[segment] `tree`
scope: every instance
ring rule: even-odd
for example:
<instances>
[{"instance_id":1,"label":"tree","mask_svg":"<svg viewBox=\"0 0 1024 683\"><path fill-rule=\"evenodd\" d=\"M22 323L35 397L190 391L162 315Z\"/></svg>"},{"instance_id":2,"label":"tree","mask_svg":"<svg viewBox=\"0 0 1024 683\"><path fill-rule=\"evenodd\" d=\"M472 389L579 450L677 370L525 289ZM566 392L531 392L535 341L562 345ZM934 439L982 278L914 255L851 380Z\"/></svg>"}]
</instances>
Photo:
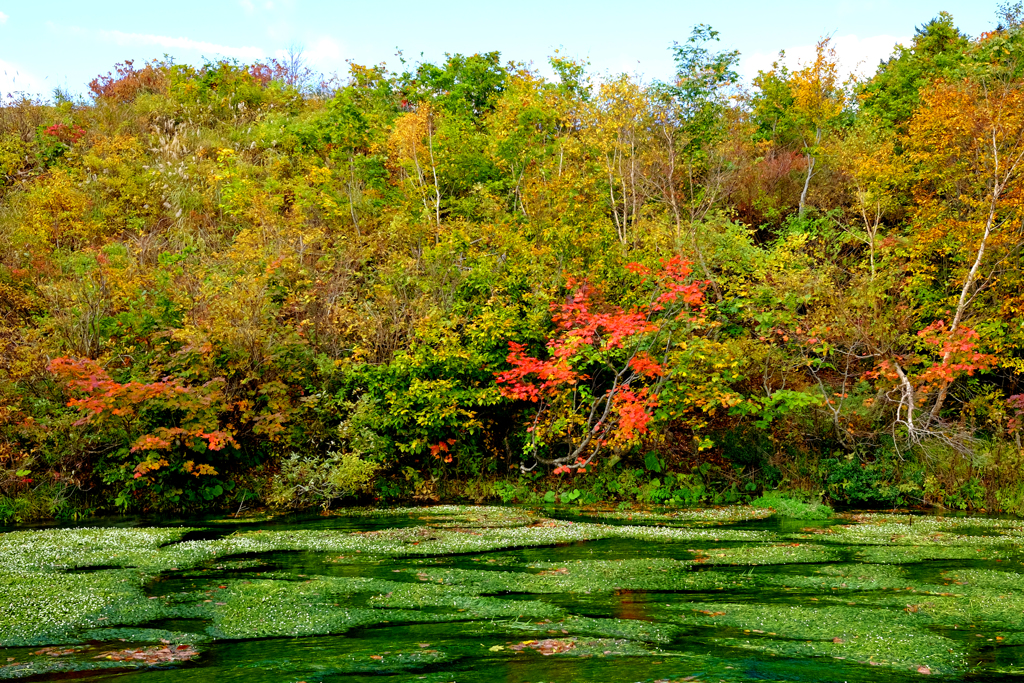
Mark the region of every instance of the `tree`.
<instances>
[{"instance_id":1,"label":"tree","mask_svg":"<svg viewBox=\"0 0 1024 683\"><path fill-rule=\"evenodd\" d=\"M441 221L442 193L438 167L439 161L436 143L437 135L437 114L429 103L424 103L417 106L415 111L402 115L395 123L389 142L391 153L406 180L411 182L423 205L424 213L428 215L432 213L435 224L440 227Z\"/></svg>"},{"instance_id":2,"label":"tree","mask_svg":"<svg viewBox=\"0 0 1024 683\"><path fill-rule=\"evenodd\" d=\"M997 9L997 14L1000 20L1000 30L1019 29L1024 23L1024 2L1019 1L1012 3L1006 2L999 5Z\"/></svg>"},{"instance_id":3,"label":"tree","mask_svg":"<svg viewBox=\"0 0 1024 683\"><path fill-rule=\"evenodd\" d=\"M729 133L729 109L738 75L739 52L734 50L713 51L709 45L719 42L719 32L704 24L693 27L689 40L684 43L674 43L672 48L676 69L675 80L670 83L656 83L653 88L651 117L654 131L648 165L648 178L671 213L675 226L675 241L680 243L685 223L689 238L689 245L704 277L711 283L716 298L721 299L719 288L706 263L697 231L699 224L723 194L729 173L720 145Z\"/></svg>"},{"instance_id":4,"label":"tree","mask_svg":"<svg viewBox=\"0 0 1024 683\"><path fill-rule=\"evenodd\" d=\"M655 89L671 99L680 130L687 138L687 147L699 149L720 139L726 132L723 115L738 79L737 69L740 53L735 50L711 51L709 44L719 42L719 32L705 24L699 24L692 29L690 38L684 43L674 43L672 49L676 70L674 83L656 84Z\"/></svg>"},{"instance_id":5,"label":"tree","mask_svg":"<svg viewBox=\"0 0 1024 683\"><path fill-rule=\"evenodd\" d=\"M408 82L407 91L412 101L424 98L430 98L438 108L450 113L473 117L481 117L492 109L506 86L508 73L500 63L500 52L490 52L466 56L459 54L447 54L444 66L427 63L420 64L414 74L406 74L402 77Z\"/></svg>"},{"instance_id":6,"label":"tree","mask_svg":"<svg viewBox=\"0 0 1024 683\"><path fill-rule=\"evenodd\" d=\"M960 284L956 291L947 293L941 305L947 309L949 318L941 364L948 365L977 301L990 288L996 285L1008 267L1005 258L1017 252L1024 239L1024 80L1024 41L1016 37L993 36L980 44L972 72L967 78L939 81L922 93L922 105L911 121L906 146L910 157L917 167L914 266L919 276L935 278L939 260L952 261L951 280ZM938 422L952 378L939 382L933 403L923 426Z\"/></svg>"},{"instance_id":7,"label":"tree","mask_svg":"<svg viewBox=\"0 0 1024 683\"><path fill-rule=\"evenodd\" d=\"M809 189L815 174L825 136L841 124L846 105L846 96L838 77L838 59L830 37L826 37L817 42L814 61L793 72L777 61L769 72L760 72L753 82L758 90L752 100L752 114L761 136L783 146L798 146L805 160L804 179L797 210L801 217L805 214Z\"/></svg>"},{"instance_id":8,"label":"tree","mask_svg":"<svg viewBox=\"0 0 1024 683\"><path fill-rule=\"evenodd\" d=\"M790 78L793 97L793 113L807 163L805 179L799 202L799 215L804 216L808 192L818 158L823 136L837 124L845 106L845 96L838 81L837 57L829 36L817 42L814 61L793 73Z\"/></svg>"},{"instance_id":9,"label":"tree","mask_svg":"<svg viewBox=\"0 0 1024 683\"><path fill-rule=\"evenodd\" d=\"M78 396L67 401L81 416L75 424L97 430L113 441L114 459L102 474L111 483L119 483L122 487L117 500L122 509L130 507L135 497L163 499L177 505L182 495L200 495L206 501L223 494L225 481L213 478L207 483L196 482L196 490L181 485L181 480L211 478L220 474L216 468L224 459L218 452L235 453L239 447L232 430L221 426L221 414L227 410L222 378L192 387L176 378L164 378L154 382L115 382L95 360L56 358L50 363L49 370Z\"/></svg>"},{"instance_id":10,"label":"tree","mask_svg":"<svg viewBox=\"0 0 1024 683\"><path fill-rule=\"evenodd\" d=\"M527 432L525 454L537 463L585 468L606 448L617 452L635 444L647 432L660 392L672 374L666 363L669 353L701 322L700 309L703 303L702 283L690 282L691 266L677 257L663 262L661 269L653 272L636 263L629 268L640 277L647 300L628 309L617 305L602 305L593 286L585 281L570 279L567 303L551 304L555 333L546 343L546 358L531 355L522 343L510 342L507 360L511 368L496 374L504 397L533 404Z\"/></svg>"},{"instance_id":11,"label":"tree","mask_svg":"<svg viewBox=\"0 0 1024 683\"><path fill-rule=\"evenodd\" d=\"M952 75L962 62L969 45L968 39L956 28L952 15L942 11L938 17L917 28L910 46L897 45L892 56L878 67L877 72L859 89L858 95L863 113L902 134L907 132L907 125L921 101L921 90L937 79Z\"/></svg>"},{"instance_id":12,"label":"tree","mask_svg":"<svg viewBox=\"0 0 1024 683\"><path fill-rule=\"evenodd\" d=\"M909 177L906 157L896 152L897 140L892 130L861 120L842 140L837 142L833 150L839 164L850 180L853 198L851 210L855 215L847 229L867 247L870 283L874 283L876 278L879 245L884 221L902 213L901 200L905 199L905 190Z\"/></svg>"},{"instance_id":13,"label":"tree","mask_svg":"<svg viewBox=\"0 0 1024 683\"><path fill-rule=\"evenodd\" d=\"M648 96L640 86L627 76L623 75L616 79L602 84L596 101L594 125L598 134L597 144L601 154L607 181L609 206L619 242L628 249L634 238L632 233L646 199L644 185L641 181L642 154L648 142L647 132L651 126Z\"/></svg>"}]
</instances>

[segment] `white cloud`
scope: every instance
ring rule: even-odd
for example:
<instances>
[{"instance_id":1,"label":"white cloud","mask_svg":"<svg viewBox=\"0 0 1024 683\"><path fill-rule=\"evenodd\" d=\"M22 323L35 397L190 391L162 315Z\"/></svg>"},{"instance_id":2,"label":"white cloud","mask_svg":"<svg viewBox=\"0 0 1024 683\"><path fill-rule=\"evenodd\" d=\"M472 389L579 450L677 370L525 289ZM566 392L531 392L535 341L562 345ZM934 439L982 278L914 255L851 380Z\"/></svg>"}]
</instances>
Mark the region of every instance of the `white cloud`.
<instances>
[{"instance_id":1,"label":"white cloud","mask_svg":"<svg viewBox=\"0 0 1024 683\"><path fill-rule=\"evenodd\" d=\"M0 25L6 24L7 20L9 19L9 15L5 14L4 12L0 11Z\"/></svg>"},{"instance_id":2,"label":"white cloud","mask_svg":"<svg viewBox=\"0 0 1024 683\"><path fill-rule=\"evenodd\" d=\"M298 50L301 54L302 63L315 72L330 73L344 70L345 66L343 46L332 38L326 37L317 40L310 46L299 43L295 43L290 49L277 49L273 57L282 63L288 63L291 52Z\"/></svg>"},{"instance_id":3,"label":"white cloud","mask_svg":"<svg viewBox=\"0 0 1024 683\"><path fill-rule=\"evenodd\" d=\"M328 37L324 37L313 43L306 51L306 55L311 64L314 64L321 68L336 67L340 65L342 61L343 52L342 47L338 42Z\"/></svg>"},{"instance_id":4,"label":"white cloud","mask_svg":"<svg viewBox=\"0 0 1024 683\"><path fill-rule=\"evenodd\" d=\"M251 14L255 11L255 7L251 1L252 0L240 0L239 4L247 14Z\"/></svg>"},{"instance_id":5,"label":"white cloud","mask_svg":"<svg viewBox=\"0 0 1024 683\"><path fill-rule=\"evenodd\" d=\"M188 50L201 53L208 57L219 56L236 58L245 61L254 61L264 58L264 51L258 47L242 46L238 47L222 45L202 41L198 41L183 37L173 37L150 34L127 33L115 31L99 31L97 35L102 38L123 46L131 45L158 46L163 48Z\"/></svg>"},{"instance_id":6,"label":"white cloud","mask_svg":"<svg viewBox=\"0 0 1024 683\"><path fill-rule=\"evenodd\" d=\"M0 99L11 93L22 93L41 96L48 92L53 88L46 85L44 80L38 78L12 63L0 60Z\"/></svg>"},{"instance_id":7,"label":"white cloud","mask_svg":"<svg viewBox=\"0 0 1024 683\"><path fill-rule=\"evenodd\" d=\"M852 73L859 77L870 77L875 71L880 61L888 59L898 43L909 44L911 38L883 35L861 38L855 35L833 37L832 43L836 50L840 75L844 79ZM772 63L780 60L777 53L754 53L741 59L740 74L750 83L759 71L771 69ZM816 45L810 44L785 48L785 58L780 62L792 70L814 61Z\"/></svg>"}]
</instances>

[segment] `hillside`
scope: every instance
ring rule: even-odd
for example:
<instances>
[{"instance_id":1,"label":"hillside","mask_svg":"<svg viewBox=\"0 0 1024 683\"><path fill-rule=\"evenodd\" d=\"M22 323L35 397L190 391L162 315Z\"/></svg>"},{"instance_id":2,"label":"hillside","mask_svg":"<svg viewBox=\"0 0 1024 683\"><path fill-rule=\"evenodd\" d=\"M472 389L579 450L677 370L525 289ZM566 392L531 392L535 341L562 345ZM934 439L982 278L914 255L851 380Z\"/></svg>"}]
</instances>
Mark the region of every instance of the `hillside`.
<instances>
[{"instance_id":1,"label":"hillside","mask_svg":"<svg viewBox=\"0 0 1024 683\"><path fill-rule=\"evenodd\" d=\"M352 64L347 83L325 82L277 63L123 64L92 82L90 100L6 98L0 116L0 520L77 516L103 511L193 512L212 507L329 505L344 498L606 501L685 504L732 502L778 488L857 505L930 504L1022 512L1024 384L1024 31L1015 24L976 38L962 35L945 13L923 27L864 83L842 83L827 38L811 64L762 72L749 91L736 86L737 53L720 50L710 27L700 26L674 50L677 78L667 83L589 74L584 64L557 56L549 62L556 79L490 52L413 65L400 72Z\"/></svg>"}]
</instances>

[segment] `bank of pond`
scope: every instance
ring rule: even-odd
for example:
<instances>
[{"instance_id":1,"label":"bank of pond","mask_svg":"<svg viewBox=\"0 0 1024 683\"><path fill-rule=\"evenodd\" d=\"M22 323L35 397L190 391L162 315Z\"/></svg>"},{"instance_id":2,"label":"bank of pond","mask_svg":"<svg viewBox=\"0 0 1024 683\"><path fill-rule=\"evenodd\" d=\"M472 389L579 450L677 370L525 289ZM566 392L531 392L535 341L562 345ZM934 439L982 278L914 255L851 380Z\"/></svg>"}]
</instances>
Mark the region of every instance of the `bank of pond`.
<instances>
[{"instance_id":1,"label":"bank of pond","mask_svg":"<svg viewBox=\"0 0 1024 683\"><path fill-rule=\"evenodd\" d=\"M0 535L0 677L26 680L257 681L375 681L574 683L584 681L904 681L929 676L944 680L1001 681L1024 675L1024 520L894 511L838 514L797 520L760 507L649 511L605 509L437 506L416 508L342 510L319 515L212 519L199 524L146 526L121 522L87 528L10 529Z\"/></svg>"}]
</instances>

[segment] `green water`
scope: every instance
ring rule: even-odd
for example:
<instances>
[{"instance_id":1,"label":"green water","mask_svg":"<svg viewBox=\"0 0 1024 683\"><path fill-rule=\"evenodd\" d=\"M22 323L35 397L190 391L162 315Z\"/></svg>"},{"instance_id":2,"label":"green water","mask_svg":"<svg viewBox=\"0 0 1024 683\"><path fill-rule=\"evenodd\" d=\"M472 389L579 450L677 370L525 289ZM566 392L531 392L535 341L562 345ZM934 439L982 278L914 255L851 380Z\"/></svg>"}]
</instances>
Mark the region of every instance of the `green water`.
<instances>
[{"instance_id":1,"label":"green water","mask_svg":"<svg viewBox=\"0 0 1024 683\"><path fill-rule=\"evenodd\" d=\"M84 529L9 530L0 534L0 677L24 680L215 681L374 681L561 683L588 681L901 681L922 679L985 681L1024 680L1024 525L1021 520L873 514L840 516L822 521L779 519L762 510L739 508L657 514L481 507L434 507L249 521L211 520L189 526L110 525Z\"/></svg>"}]
</instances>

